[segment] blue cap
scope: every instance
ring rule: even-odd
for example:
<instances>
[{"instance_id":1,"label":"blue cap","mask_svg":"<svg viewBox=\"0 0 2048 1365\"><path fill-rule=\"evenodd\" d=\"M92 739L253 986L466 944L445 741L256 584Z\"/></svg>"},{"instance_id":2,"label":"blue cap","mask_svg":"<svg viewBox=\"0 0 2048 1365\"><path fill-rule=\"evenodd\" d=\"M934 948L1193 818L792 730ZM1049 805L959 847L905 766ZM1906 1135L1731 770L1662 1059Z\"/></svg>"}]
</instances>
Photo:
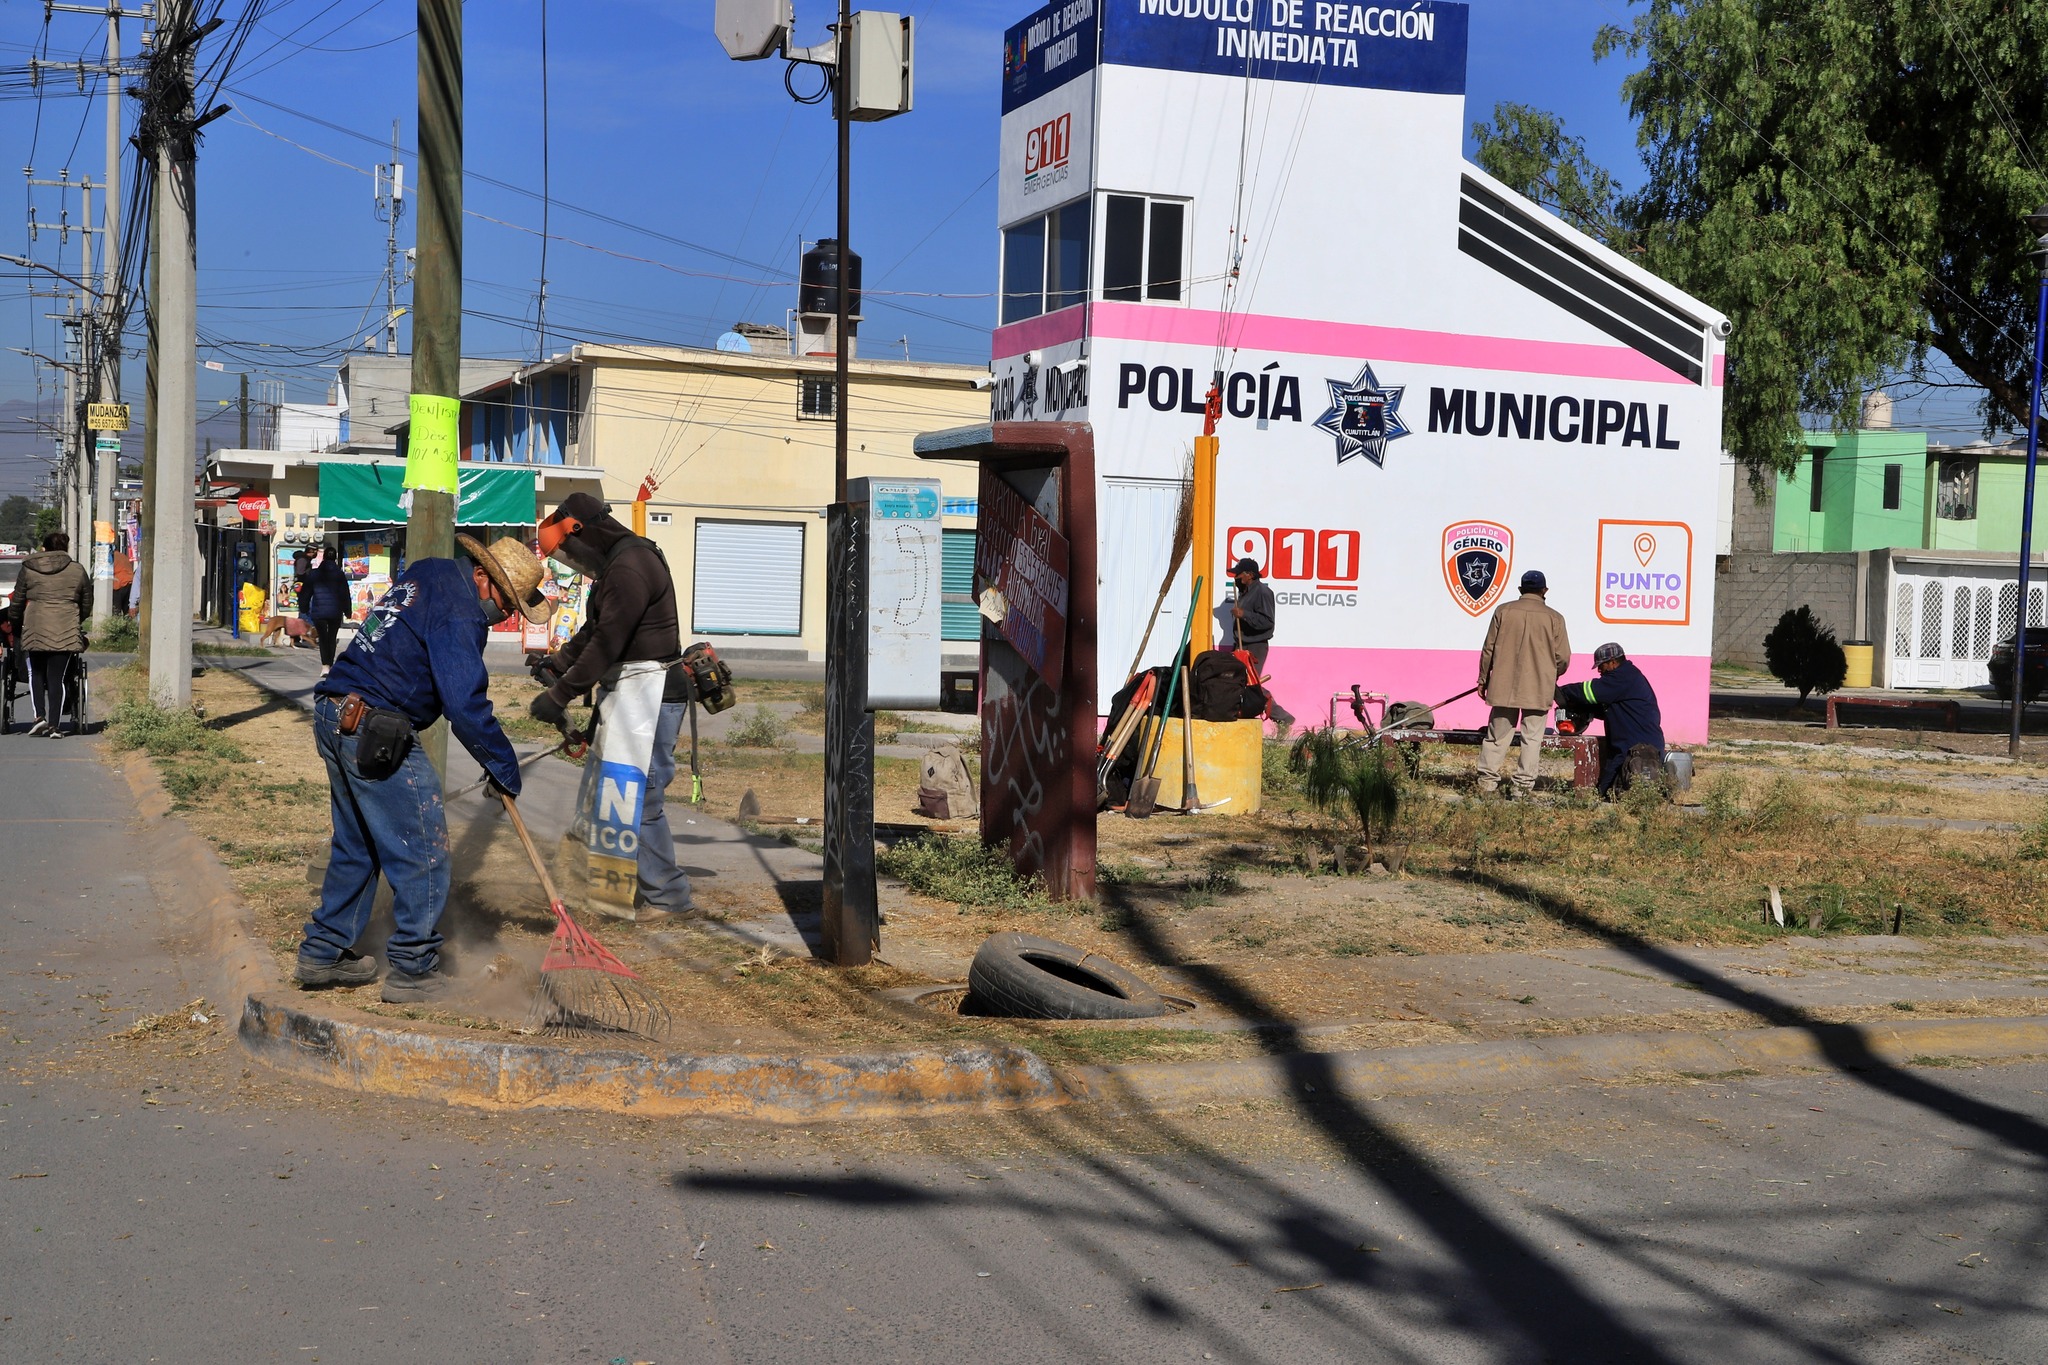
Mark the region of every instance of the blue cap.
<instances>
[{"instance_id":1,"label":"blue cap","mask_svg":"<svg viewBox=\"0 0 2048 1365\"><path fill-rule=\"evenodd\" d=\"M1547 591L1547 581L1544 574L1537 570L1529 570L1524 573L1520 580L1520 589L1525 592L1534 591L1542 592Z\"/></svg>"}]
</instances>

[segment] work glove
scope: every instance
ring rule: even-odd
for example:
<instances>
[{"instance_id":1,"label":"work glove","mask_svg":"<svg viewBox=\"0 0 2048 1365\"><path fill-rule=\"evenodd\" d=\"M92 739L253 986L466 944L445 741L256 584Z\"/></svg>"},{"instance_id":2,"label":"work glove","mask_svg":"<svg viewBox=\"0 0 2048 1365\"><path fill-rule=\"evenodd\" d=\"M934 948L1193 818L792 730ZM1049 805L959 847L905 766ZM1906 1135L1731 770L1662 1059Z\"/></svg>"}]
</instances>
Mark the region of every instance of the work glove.
<instances>
[{"instance_id":1,"label":"work glove","mask_svg":"<svg viewBox=\"0 0 2048 1365\"><path fill-rule=\"evenodd\" d=\"M558 654L550 653L546 654L534 653L527 656L527 662L533 680L544 688L552 687L566 670Z\"/></svg>"},{"instance_id":2,"label":"work glove","mask_svg":"<svg viewBox=\"0 0 2048 1365\"><path fill-rule=\"evenodd\" d=\"M487 790L492 799L509 798L516 797L518 793L502 784L495 776L487 776Z\"/></svg>"},{"instance_id":3,"label":"work glove","mask_svg":"<svg viewBox=\"0 0 2048 1365\"><path fill-rule=\"evenodd\" d=\"M568 714L564 704L554 699L550 692L543 692L532 700L528 708L530 717L568 733Z\"/></svg>"}]
</instances>

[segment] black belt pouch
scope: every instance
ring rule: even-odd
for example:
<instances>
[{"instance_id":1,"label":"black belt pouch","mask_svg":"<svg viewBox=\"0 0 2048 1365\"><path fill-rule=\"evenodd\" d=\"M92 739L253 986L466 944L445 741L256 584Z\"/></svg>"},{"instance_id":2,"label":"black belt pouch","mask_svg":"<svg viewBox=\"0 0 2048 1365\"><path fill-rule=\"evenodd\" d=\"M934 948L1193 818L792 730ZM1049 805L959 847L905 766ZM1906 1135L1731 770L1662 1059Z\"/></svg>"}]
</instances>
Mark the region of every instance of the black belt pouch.
<instances>
[{"instance_id":1,"label":"black belt pouch","mask_svg":"<svg viewBox=\"0 0 2048 1365\"><path fill-rule=\"evenodd\" d=\"M355 761L359 776L368 781L382 781L396 772L409 754L414 738L413 726L402 713L379 708L368 711L356 730L357 747Z\"/></svg>"}]
</instances>

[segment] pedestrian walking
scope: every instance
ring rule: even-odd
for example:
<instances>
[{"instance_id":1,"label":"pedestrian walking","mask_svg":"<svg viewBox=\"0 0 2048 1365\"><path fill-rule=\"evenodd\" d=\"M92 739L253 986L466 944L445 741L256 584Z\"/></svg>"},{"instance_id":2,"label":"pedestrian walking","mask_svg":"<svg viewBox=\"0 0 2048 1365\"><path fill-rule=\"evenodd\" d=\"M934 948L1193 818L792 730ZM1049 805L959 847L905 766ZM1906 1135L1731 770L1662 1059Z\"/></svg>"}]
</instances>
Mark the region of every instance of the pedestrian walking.
<instances>
[{"instance_id":1,"label":"pedestrian walking","mask_svg":"<svg viewBox=\"0 0 2048 1365\"><path fill-rule=\"evenodd\" d=\"M116 547L112 550L112 613L117 616L125 616L129 614L135 572L132 560L126 551Z\"/></svg>"},{"instance_id":2,"label":"pedestrian walking","mask_svg":"<svg viewBox=\"0 0 2048 1365\"><path fill-rule=\"evenodd\" d=\"M67 689L71 684L74 667L89 643L83 629L91 611L92 581L85 568L70 556L68 534L55 532L43 537L42 551L23 559L9 609L17 646L24 651L35 720L28 734L51 737L61 732Z\"/></svg>"},{"instance_id":3,"label":"pedestrian walking","mask_svg":"<svg viewBox=\"0 0 2048 1365\"><path fill-rule=\"evenodd\" d=\"M1557 682L1569 666L1571 653L1565 619L1547 605L1547 580L1542 572L1530 569L1520 579L1520 597L1499 607L1491 619L1481 654L1477 679L1481 697L1490 705L1487 730L1480 749L1478 790L1492 794L1506 778L1508 751L1517 730L1522 738L1519 765L1511 779L1514 789L1533 792L1539 771L1542 741Z\"/></svg>"},{"instance_id":4,"label":"pedestrian walking","mask_svg":"<svg viewBox=\"0 0 2048 1365\"><path fill-rule=\"evenodd\" d=\"M508 537L487 548L465 535L456 539L476 563L467 571L453 559L429 557L412 562L374 606L349 647L315 691L314 735L330 784L332 843L318 907L304 927L294 977L303 986L361 985L377 979L378 962L355 947L369 921L380 874L392 889L393 929L384 949L389 966L381 997L391 1003L428 1003L448 996L452 979L442 970L440 922L451 886L450 853L440 780L415 735L445 716L454 735L481 765L495 790L515 796L521 789L521 768L489 702L483 652L489 627L516 609L536 624L546 622L550 606L539 590L541 563L522 543Z\"/></svg>"},{"instance_id":5,"label":"pedestrian walking","mask_svg":"<svg viewBox=\"0 0 2048 1365\"><path fill-rule=\"evenodd\" d=\"M655 913L635 915L638 922L652 922L695 909L689 879L675 861L673 833L666 814L666 791L675 773L675 748L693 696L687 670L675 666L681 658L677 600L669 568L654 541L638 536L610 515L608 506L587 493L571 494L540 527L540 552L570 565L593 581L583 626L559 649L535 665L535 677L547 689L530 704L530 714L547 724L564 727L571 698L599 686L598 709L622 687L649 688L648 703L659 706L646 772L636 850L637 884L633 901Z\"/></svg>"},{"instance_id":6,"label":"pedestrian walking","mask_svg":"<svg viewBox=\"0 0 2048 1365\"><path fill-rule=\"evenodd\" d=\"M311 553L305 575L300 582L300 614L310 621L317 639L322 667L320 677L327 678L335 661L337 639L341 622L349 614L350 602L349 583L332 550L322 546Z\"/></svg>"}]
</instances>

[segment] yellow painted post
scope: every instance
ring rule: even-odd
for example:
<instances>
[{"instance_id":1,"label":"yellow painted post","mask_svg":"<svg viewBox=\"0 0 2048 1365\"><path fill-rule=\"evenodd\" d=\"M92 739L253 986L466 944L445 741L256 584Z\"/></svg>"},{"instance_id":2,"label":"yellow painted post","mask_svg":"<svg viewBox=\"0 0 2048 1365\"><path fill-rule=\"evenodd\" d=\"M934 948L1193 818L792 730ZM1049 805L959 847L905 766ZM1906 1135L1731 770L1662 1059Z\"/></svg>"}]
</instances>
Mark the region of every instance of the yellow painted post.
<instances>
[{"instance_id":1,"label":"yellow painted post","mask_svg":"<svg viewBox=\"0 0 2048 1365\"><path fill-rule=\"evenodd\" d=\"M632 529L635 535L643 537L647 536L647 502L643 499L636 499L632 505Z\"/></svg>"},{"instance_id":2,"label":"yellow painted post","mask_svg":"<svg viewBox=\"0 0 2048 1365\"><path fill-rule=\"evenodd\" d=\"M1194 656L1213 647L1213 585L1218 575L1215 493L1219 439L1212 435L1202 435L1194 441L1192 571L1198 580L1194 627L1190 637L1188 664L1191 668Z\"/></svg>"}]
</instances>

